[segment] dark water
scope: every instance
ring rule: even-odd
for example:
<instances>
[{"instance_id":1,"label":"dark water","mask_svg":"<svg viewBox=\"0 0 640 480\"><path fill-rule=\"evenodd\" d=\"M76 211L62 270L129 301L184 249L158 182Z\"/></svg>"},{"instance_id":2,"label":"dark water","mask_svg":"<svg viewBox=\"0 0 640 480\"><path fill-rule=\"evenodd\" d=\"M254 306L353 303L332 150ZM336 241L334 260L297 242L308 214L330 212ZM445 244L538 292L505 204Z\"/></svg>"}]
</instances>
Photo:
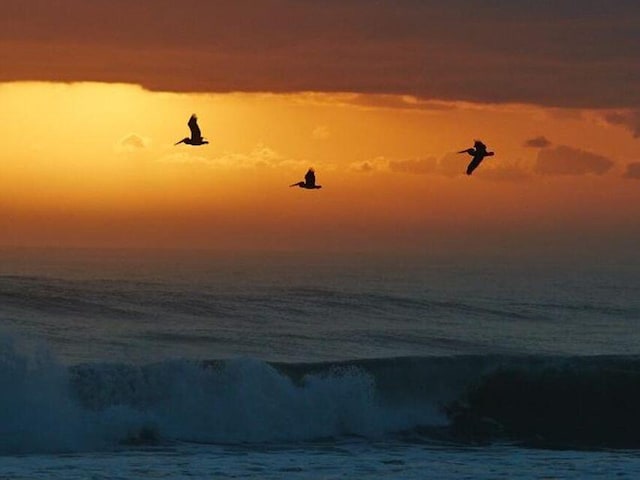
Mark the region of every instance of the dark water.
<instances>
[{"instance_id":1,"label":"dark water","mask_svg":"<svg viewBox=\"0 0 640 480\"><path fill-rule=\"evenodd\" d=\"M122 252L30 252L5 250L0 271L0 386L0 475L18 478L71 478L90 473L136 479L163 473L172 478L216 474L249 478L364 476L368 478L424 478L424 467L444 478L493 478L497 475L517 475L523 478L586 478L635 477L640 470L639 448L640 354L640 279L633 264L518 260L464 261L430 257L327 256L310 260L304 255L230 255Z\"/></svg>"}]
</instances>

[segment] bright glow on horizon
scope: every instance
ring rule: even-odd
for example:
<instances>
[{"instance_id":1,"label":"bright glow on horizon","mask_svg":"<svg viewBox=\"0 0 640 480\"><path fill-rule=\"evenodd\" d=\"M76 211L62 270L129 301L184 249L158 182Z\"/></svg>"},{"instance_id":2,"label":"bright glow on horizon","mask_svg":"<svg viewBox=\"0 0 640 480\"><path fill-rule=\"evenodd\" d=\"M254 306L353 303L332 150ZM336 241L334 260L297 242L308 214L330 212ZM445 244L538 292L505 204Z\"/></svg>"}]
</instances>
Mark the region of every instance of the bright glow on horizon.
<instances>
[{"instance_id":1,"label":"bright glow on horizon","mask_svg":"<svg viewBox=\"0 0 640 480\"><path fill-rule=\"evenodd\" d=\"M502 106L420 101L402 96L310 93L292 94L189 94L149 92L135 85L88 83L70 84L28 82L0 84L0 127L4 135L0 166L0 245L155 246L266 248L375 247L416 246L484 238L513 234L538 241L551 233L569 235L575 231L636 234L634 223L640 190L636 181L621 178L627 163L634 160L638 142L624 128L604 123L597 112L516 105ZM524 146L525 140L540 136L550 139L550 149L561 145L608 170L602 175L576 171L576 175L540 175L536 169L539 149ZM468 157L451 153L468 146L479 136L497 155L485 161L471 178L462 175ZM187 120L194 111L209 145L201 147L172 146L188 133ZM302 178L308 166L315 166L323 190L311 193L287 187Z\"/></svg>"}]
</instances>

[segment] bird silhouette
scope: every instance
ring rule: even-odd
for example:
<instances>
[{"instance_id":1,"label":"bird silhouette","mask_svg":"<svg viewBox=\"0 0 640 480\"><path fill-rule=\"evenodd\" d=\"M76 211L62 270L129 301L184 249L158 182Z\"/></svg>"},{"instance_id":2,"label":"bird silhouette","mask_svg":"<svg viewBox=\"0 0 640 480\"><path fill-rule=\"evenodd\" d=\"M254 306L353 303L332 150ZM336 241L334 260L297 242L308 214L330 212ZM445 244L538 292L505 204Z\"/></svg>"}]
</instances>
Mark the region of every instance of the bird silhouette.
<instances>
[{"instance_id":1,"label":"bird silhouette","mask_svg":"<svg viewBox=\"0 0 640 480\"><path fill-rule=\"evenodd\" d=\"M475 140L474 145L475 148L471 148L457 152L458 153L466 153L473 157L472 161L468 165L466 172L467 175L471 175L474 170L478 167L485 157L494 155L494 152L488 152L486 146L479 140Z\"/></svg>"},{"instance_id":2,"label":"bird silhouette","mask_svg":"<svg viewBox=\"0 0 640 480\"><path fill-rule=\"evenodd\" d=\"M197 116L193 113L188 121L188 125L191 132L191 137L186 137L174 144L177 145L183 143L194 146L198 146L208 144L209 142L203 138L199 127L197 123Z\"/></svg>"},{"instance_id":3,"label":"bird silhouette","mask_svg":"<svg viewBox=\"0 0 640 480\"><path fill-rule=\"evenodd\" d=\"M322 188L322 185L316 185L315 171L312 167L307 172L305 176L305 180L290 185L291 188L297 186L301 188L308 189L318 189Z\"/></svg>"}]
</instances>

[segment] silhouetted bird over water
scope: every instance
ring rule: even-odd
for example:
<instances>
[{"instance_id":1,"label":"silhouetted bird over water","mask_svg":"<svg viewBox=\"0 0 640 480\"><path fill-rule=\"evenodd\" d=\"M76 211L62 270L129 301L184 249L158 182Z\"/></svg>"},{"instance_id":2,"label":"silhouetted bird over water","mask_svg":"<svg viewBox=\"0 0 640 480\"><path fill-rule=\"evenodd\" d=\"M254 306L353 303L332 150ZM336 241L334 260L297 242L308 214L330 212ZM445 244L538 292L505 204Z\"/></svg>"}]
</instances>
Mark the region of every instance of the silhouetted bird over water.
<instances>
[{"instance_id":1,"label":"silhouetted bird over water","mask_svg":"<svg viewBox=\"0 0 640 480\"><path fill-rule=\"evenodd\" d=\"M305 176L305 180L293 184L289 187L293 187L297 186L301 188L310 189L319 189L323 187L320 185L316 185L315 173L312 167L307 172Z\"/></svg>"},{"instance_id":2,"label":"silhouetted bird over water","mask_svg":"<svg viewBox=\"0 0 640 480\"><path fill-rule=\"evenodd\" d=\"M198 146L210 143L202 137L200 129L197 123L197 117L194 113L188 121L188 125L191 132L191 137L186 137L181 140L174 145L177 145L183 143L194 146Z\"/></svg>"},{"instance_id":3,"label":"silhouetted bird over water","mask_svg":"<svg viewBox=\"0 0 640 480\"><path fill-rule=\"evenodd\" d=\"M466 171L467 175L471 175L473 171L477 168L485 157L494 155L494 152L487 152L487 147L480 140L475 140L474 145L475 148L471 148L457 152L460 153L467 153L473 157L472 161L469 164Z\"/></svg>"}]
</instances>

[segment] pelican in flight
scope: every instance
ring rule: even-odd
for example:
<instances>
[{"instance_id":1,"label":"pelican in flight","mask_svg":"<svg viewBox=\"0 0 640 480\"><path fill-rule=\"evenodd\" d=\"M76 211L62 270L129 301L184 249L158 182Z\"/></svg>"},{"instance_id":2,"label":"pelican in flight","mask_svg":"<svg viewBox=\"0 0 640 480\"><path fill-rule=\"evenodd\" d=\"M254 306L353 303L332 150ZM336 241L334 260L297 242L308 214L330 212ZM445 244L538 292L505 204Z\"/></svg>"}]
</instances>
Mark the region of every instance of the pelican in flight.
<instances>
[{"instance_id":1,"label":"pelican in flight","mask_svg":"<svg viewBox=\"0 0 640 480\"><path fill-rule=\"evenodd\" d=\"M308 189L319 189L323 187L320 185L316 185L316 181L314 169L310 168L307 172L305 176L305 180L290 185L291 188L297 186L301 188Z\"/></svg>"},{"instance_id":2,"label":"pelican in flight","mask_svg":"<svg viewBox=\"0 0 640 480\"><path fill-rule=\"evenodd\" d=\"M188 121L188 125L191 132L191 137L186 137L181 140L174 145L177 145L183 143L194 146L204 145L210 143L202 137L200 129L197 123L197 116L193 113Z\"/></svg>"},{"instance_id":3,"label":"pelican in flight","mask_svg":"<svg viewBox=\"0 0 640 480\"><path fill-rule=\"evenodd\" d=\"M472 161L469 164L466 171L467 175L471 175L474 170L478 167L485 157L494 155L494 152L488 152L486 146L479 140L475 140L474 145L475 148L471 148L457 152L458 153L466 153L473 157Z\"/></svg>"}]
</instances>

